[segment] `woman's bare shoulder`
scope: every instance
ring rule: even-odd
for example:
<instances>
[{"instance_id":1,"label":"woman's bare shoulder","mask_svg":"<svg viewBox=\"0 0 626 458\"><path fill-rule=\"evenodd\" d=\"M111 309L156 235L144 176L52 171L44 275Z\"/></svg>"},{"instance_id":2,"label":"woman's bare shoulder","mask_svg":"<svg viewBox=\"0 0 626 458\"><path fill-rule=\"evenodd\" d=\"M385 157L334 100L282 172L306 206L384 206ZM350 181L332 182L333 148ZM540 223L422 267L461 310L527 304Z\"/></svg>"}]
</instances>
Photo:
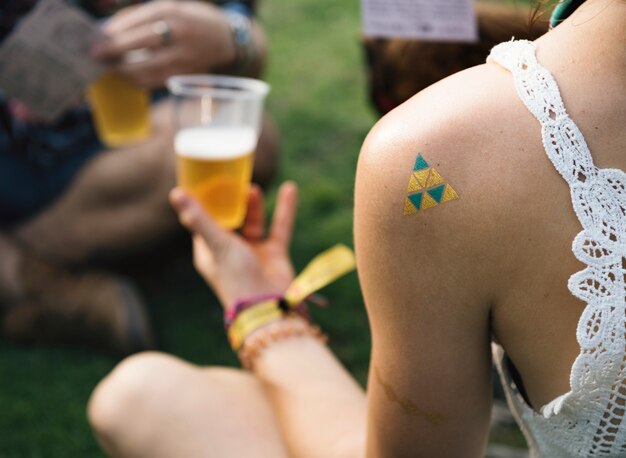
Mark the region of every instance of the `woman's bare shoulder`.
<instances>
[{"instance_id":1,"label":"woman's bare shoulder","mask_svg":"<svg viewBox=\"0 0 626 458\"><path fill-rule=\"evenodd\" d=\"M513 231L523 214L519 207L514 210L510 202L524 202L531 161L547 161L543 152L539 126L516 95L511 75L497 65L485 64L454 75L421 92L379 121L369 134L362 148L357 172L356 201L357 232L361 214L374 210L368 225L377 227L381 238L388 237L404 252L431 250L445 265L441 269L454 270L469 283L477 284L493 274L488 267L507 255L492 248L499 243L498 234ZM487 261L490 255L493 259L482 271L474 265L477 256ZM360 205L362 195L366 195L368 211Z\"/></svg>"},{"instance_id":2,"label":"woman's bare shoulder","mask_svg":"<svg viewBox=\"0 0 626 458\"><path fill-rule=\"evenodd\" d=\"M364 143L357 172L355 203L355 238L359 274L371 324L373 340L373 366L381 375L373 381L375 411L391 412L385 391L393 385L423 409L441 415L442 423L435 425L423 420L416 429L411 427L404 416L385 416L394 420L392 431L379 435L387 443L394 443L420 450L426 456L439 456L446 437L458 438L446 448L449 456L480 456L488 429L491 372L489 346L491 306L503 255L499 252L501 232L506 234L509 223L502 217L506 207L503 196L511 185L506 157L516 146L509 136L513 128L507 116L517 116L516 99L510 76L496 67L482 66L449 78L417 95L377 123Z\"/></svg>"},{"instance_id":3,"label":"woman's bare shoulder","mask_svg":"<svg viewBox=\"0 0 626 458\"><path fill-rule=\"evenodd\" d=\"M526 127L536 124L517 96L510 73L495 64L485 64L455 74L420 92L380 120L369 133L360 157L363 164L386 162L396 162L401 155L411 156L415 150L428 150L431 157L447 163L453 167L455 163L464 162L464 158L471 157L472 163L504 145L511 147L518 140L525 140L519 134ZM525 125L520 125L519 121L525 121Z\"/></svg>"}]
</instances>

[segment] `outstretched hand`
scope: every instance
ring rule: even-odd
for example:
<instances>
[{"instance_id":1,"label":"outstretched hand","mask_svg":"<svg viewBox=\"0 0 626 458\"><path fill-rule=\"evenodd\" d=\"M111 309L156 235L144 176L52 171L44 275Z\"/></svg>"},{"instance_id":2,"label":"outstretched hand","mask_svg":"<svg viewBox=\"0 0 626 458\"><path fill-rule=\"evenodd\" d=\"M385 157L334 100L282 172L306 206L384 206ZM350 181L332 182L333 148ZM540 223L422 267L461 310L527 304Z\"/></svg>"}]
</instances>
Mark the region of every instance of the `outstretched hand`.
<instances>
[{"instance_id":1,"label":"outstretched hand","mask_svg":"<svg viewBox=\"0 0 626 458\"><path fill-rule=\"evenodd\" d=\"M220 228L202 208L198 202L180 188L173 189L170 194L170 200L178 214L180 222L193 234L194 264L198 271L215 292L225 308L238 299L263 294L280 294L284 292L295 276L289 255L289 250L297 206L297 186L292 182L284 182L280 188L269 234L265 234L265 221L263 209L263 194L259 187L253 185L249 193L248 214L240 235Z\"/></svg>"}]
</instances>

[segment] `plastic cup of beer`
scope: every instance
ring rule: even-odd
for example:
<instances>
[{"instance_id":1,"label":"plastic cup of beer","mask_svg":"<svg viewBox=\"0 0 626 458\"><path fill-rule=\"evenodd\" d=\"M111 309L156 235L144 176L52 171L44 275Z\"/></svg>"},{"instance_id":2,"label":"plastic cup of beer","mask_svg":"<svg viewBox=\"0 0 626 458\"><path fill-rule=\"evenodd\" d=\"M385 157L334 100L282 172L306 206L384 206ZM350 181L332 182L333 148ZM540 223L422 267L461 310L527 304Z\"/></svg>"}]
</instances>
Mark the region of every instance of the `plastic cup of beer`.
<instances>
[{"instance_id":1,"label":"plastic cup of beer","mask_svg":"<svg viewBox=\"0 0 626 458\"><path fill-rule=\"evenodd\" d=\"M256 79L211 75L183 75L171 77L166 85L175 97L175 129L174 147L177 158L177 176L179 185L197 199L205 209L222 228L231 229L239 228L245 219L248 193L251 180L254 156L260 129L264 100L269 90L269 85Z\"/></svg>"},{"instance_id":2,"label":"plastic cup of beer","mask_svg":"<svg viewBox=\"0 0 626 458\"><path fill-rule=\"evenodd\" d=\"M118 147L138 142L146 138L151 134L150 111L150 97L147 90L137 86L120 75L110 71L106 71L87 88L87 97L89 101L94 119L96 130L101 141L109 147ZM137 50L129 52L125 60L129 61L145 59L145 50Z\"/></svg>"}]
</instances>

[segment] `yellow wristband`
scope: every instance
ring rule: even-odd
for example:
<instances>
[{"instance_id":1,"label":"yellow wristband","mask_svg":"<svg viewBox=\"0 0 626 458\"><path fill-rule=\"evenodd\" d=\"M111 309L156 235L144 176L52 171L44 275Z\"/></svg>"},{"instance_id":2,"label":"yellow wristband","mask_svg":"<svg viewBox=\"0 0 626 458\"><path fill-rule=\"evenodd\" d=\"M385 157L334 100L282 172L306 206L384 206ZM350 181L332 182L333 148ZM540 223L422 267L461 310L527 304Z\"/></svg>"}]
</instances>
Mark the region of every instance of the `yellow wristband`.
<instances>
[{"instance_id":1,"label":"yellow wristband","mask_svg":"<svg viewBox=\"0 0 626 458\"><path fill-rule=\"evenodd\" d=\"M278 300L272 299L256 304L240 313L233 322L228 331L228 336L231 347L236 351L239 350L246 336L250 334L255 330L260 328L269 323L278 320L283 317L283 312L278 306Z\"/></svg>"},{"instance_id":2,"label":"yellow wristband","mask_svg":"<svg viewBox=\"0 0 626 458\"><path fill-rule=\"evenodd\" d=\"M356 265L354 255L351 249L343 245L337 245L320 254L313 259L287 289L282 300L274 299L265 300L251 306L238 313L228 328L228 336L231 347L236 351L240 349L248 335L266 325L280 319L288 312L292 311L314 292L354 269Z\"/></svg>"}]
</instances>

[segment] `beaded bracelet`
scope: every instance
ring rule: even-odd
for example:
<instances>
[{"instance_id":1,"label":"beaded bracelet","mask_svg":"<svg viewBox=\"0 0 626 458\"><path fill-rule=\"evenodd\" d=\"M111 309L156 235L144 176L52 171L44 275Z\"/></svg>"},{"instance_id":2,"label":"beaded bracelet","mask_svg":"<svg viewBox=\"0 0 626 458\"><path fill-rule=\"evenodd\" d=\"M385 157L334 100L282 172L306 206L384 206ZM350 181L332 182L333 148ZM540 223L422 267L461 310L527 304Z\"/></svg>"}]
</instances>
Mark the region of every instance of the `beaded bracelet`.
<instances>
[{"instance_id":1,"label":"beaded bracelet","mask_svg":"<svg viewBox=\"0 0 626 458\"><path fill-rule=\"evenodd\" d=\"M225 325L230 344L234 351L238 352L252 334L275 321L281 321L291 316L298 316L309 322L309 316L306 301L310 300L319 305L326 305L326 301L313 293L343 275L353 270L356 264L353 252L348 247L341 245L336 245L315 257L291 283L282 295L267 294L239 300L224 312Z\"/></svg>"},{"instance_id":2,"label":"beaded bracelet","mask_svg":"<svg viewBox=\"0 0 626 458\"><path fill-rule=\"evenodd\" d=\"M238 301L239 307L232 307L225 315L225 326L230 344L234 351L238 351L241 348L248 336L257 330L271 323L282 319L289 316L298 316L309 322L309 317L308 308L304 302L291 305L279 296L275 297L259 296L260 301L254 301L251 299L243 301Z\"/></svg>"},{"instance_id":3,"label":"beaded bracelet","mask_svg":"<svg viewBox=\"0 0 626 458\"><path fill-rule=\"evenodd\" d=\"M265 327L258 330L246 339L238 355L243 367L252 371L254 361L271 343L283 340L292 337L311 336L325 345L327 341L327 335L321 332L320 327L310 325L309 323L299 319L295 320L291 319L272 322Z\"/></svg>"}]
</instances>

